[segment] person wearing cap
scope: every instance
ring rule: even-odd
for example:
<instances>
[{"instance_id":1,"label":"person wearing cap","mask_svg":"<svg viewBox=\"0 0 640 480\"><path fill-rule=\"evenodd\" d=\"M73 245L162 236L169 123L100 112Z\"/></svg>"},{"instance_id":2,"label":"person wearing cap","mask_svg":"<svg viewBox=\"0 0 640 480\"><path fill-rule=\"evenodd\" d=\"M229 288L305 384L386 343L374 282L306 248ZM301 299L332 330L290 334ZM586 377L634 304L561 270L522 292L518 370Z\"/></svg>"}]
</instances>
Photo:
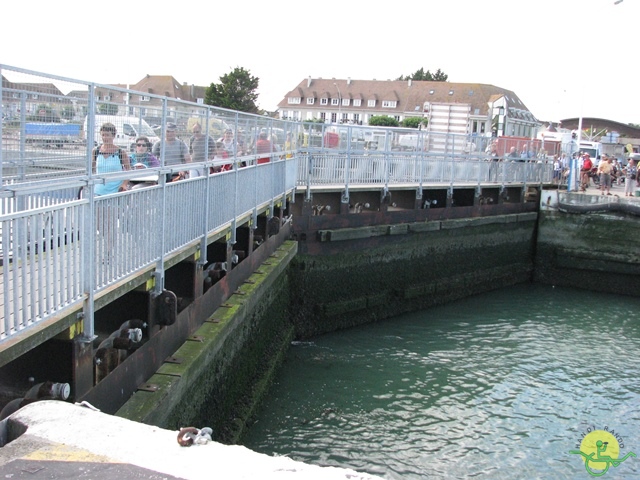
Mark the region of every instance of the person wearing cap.
<instances>
[{"instance_id":1,"label":"person wearing cap","mask_svg":"<svg viewBox=\"0 0 640 480\"><path fill-rule=\"evenodd\" d=\"M588 153L584 153L582 157L582 164L580 172L581 191L585 192L587 187L589 186L590 181L589 174L592 168L593 168L593 164Z\"/></svg>"},{"instance_id":2,"label":"person wearing cap","mask_svg":"<svg viewBox=\"0 0 640 480\"><path fill-rule=\"evenodd\" d=\"M165 166L177 165L182 164L191 163L191 158L188 147L185 142L176 137L177 126L173 123L167 123L165 133L165 138L156 142L153 146L152 153L163 162ZM173 175L171 181L178 179L186 178L188 173L186 170Z\"/></svg>"}]
</instances>

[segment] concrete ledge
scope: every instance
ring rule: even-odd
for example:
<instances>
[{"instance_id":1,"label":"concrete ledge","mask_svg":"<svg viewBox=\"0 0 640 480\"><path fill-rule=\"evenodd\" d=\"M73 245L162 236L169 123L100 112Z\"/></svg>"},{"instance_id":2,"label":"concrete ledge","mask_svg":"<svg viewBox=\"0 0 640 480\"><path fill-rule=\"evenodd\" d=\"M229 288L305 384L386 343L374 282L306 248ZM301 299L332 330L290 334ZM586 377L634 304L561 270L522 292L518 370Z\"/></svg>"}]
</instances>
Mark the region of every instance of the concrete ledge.
<instances>
[{"instance_id":1,"label":"concrete ledge","mask_svg":"<svg viewBox=\"0 0 640 480\"><path fill-rule=\"evenodd\" d=\"M14 470L11 463L18 460L32 460L38 468L30 468L29 478L39 479L52 478L77 478L90 462L116 465L123 471L134 471L135 475L121 478L161 478L200 479L212 476L229 480L254 478L264 480L282 480L294 478L316 480L375 480L381 478L347 469L315 466L295 461L285 456L271 456L254 452L242 446L228 446L214 442L182 448L177 442L177 431L166 430L98 412L91 409L59 401L40 401L25 406L4 421L9 443L0 449L0 474L4 477ZM123 468L130 465L140 467L148 471ZM93 474L92 478L115 478ZM165 475L159 476L154 471Z\"/></svg>"},{"instance_id":2,"label":"concrete ledge","mask_svg":"<svg viewBox=\"0 0 640 480\"><path fill-rule=\"evenodd\" d=\"M359 239L387 235L389 230L389 225L381 225L381 226L354 228L348 228L336 230L322 230L318 231L319 241L339 241Z\"/></svg>"},{"instance_id":3,"label":"concrete ledge","mask_svg":"<svg viewBox=\"0 0 640 480\"><path fill-rule=\"evenodd\" d=\"M516 215L517 219L518 222L535 221L536 221L538 217L538 213L536 212L530 212L526 213L521 213Z\"/></svg>"},{"instance_id":4,"label":"concrete ledge","mask_svg":"<svg viewBox=\"0 0 640 480\"><path fill-rule=\"evenodd\" d=\"M414 233L419 233L423 232L436 231L441 229L441 221L429 221L431 222L417 223L412 223L408 225L409 229L409 232Z\"/></svg>"},{"instance_id":5,"label":"concrete ledge","mask_svg":"<svg viewBox=\"0 0 640 480\"><path fill-rule=\"evenodd\" d=\"M320 242L343 241L363 239L380 236L404 235L411 233L418 233L441 230L472 227L484 225L512 223L534 221L537 219L537 212L527 212L529 213L501 215L486 217L479 217L404 224L371 226L356 228L350 228L326 230L318 230L318 239Z\"/></svg>"}]
</instances>

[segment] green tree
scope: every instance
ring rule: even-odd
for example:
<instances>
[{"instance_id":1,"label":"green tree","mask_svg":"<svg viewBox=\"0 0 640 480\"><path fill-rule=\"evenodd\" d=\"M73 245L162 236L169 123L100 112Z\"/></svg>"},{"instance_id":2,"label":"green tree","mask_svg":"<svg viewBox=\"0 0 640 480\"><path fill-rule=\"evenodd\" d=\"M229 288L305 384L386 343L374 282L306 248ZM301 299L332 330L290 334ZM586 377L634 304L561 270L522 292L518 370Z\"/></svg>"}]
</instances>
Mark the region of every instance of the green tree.
<instances>
[{"instance_id":1,"label":"green tree","mask_svg":"<svg viewBox=\"0 0 640 480\"><path fill-rule=\"evenodd\" d=\"M443 72L439 69L433 74L428 70L425 72L423 68L421 68L412 74L404 76L401 75L397 80L405 80L428 81L439 81L446 82L448 79L448 75Z\"/></svg>"},{"instance_id":2,"label":"green tree","mask_svg":"<svg viewBox=\"0 0 640 480\"><path fill-rule=\"evenodd\" d=\"M428 121L427 119L420 117L407 117L401 122L401 126L409 128L419 128L421 124L422 124L426 125Z\"/></svg>"},{"instance_id":3,"label":"green tree","mask_svg":"<svg viewBox=\"0 0 640 480\"><path fill-rule=\"evenodd\" d=\"M395 127L399 126L399 122L393 117L385 115L379 115L377 116L372 116L369 121L369 125L374 126L384 126Z\"/></svg>"},{"instance_id":4,"label":"green tree","mask_svg":"<svg viewBox=\"0 0 640 480\"><path fill-rule=\"evenodd\" d=\"M231 72L220 77L220 83L217 84L213 83L206 89L205 96L205 104L250 113L260 113L256 104L257 96L256 90L259 84L259 79L251 75L249 71L241 67L237 67Z\"/></svg>"}]
</instances>

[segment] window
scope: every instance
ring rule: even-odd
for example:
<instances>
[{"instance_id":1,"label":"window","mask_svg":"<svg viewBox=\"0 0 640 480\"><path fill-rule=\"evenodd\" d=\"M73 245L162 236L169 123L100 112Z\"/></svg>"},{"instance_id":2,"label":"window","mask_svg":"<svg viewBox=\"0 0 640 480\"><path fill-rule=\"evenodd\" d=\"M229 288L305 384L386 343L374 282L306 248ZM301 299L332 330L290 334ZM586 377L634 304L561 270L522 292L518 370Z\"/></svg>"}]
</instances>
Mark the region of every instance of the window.
<instances>
[{"instance_id":1,"label":"window","mask_svg":"<svg viewBox=\"0 0 640 480\"><path fill-rule=\"evenodd\" d=\"M325 112L321 112L319 117L324 123L326 120L326 114Z\"/></svg>"},{"instance_id":2,"label":"window","mask_svg":"<svg viewBox=\"0 0 640 480\"><path fill-rule=\"evenodd\" d=\"M350 99L348 98L343 98L342 101L342 106L349 106L350 103Z\"/></svg>"},{"instance_id":3,"label":"window","mask_svg":"<svg viewBox=\"0 0 640 480\"><path fill-rule=\"evenodd\" d=\"M299 97L289 97L288 99L288 103L291 104L300 104L301 102L301 98Z\"/></svg>"},{"instance_id":4,"label":"window","mask_svg":"<svg viewBox=\"0 0 640 480\"><path fill-rule=\"evenodd\" d=\"M360 119L360 114L356 113L354 113L353 116L354 123L359 123Z\"/></svg>"},{"instance_id":5,"label":"window","mask_svg":"<svg viewBox=\"0 0 640 480\"><path fill-rule=\"evenodd\" d=\"M328 98L321 98L320 104L323 105L327 105L328 103Z\"/></svg>"},{"instance_id":6,"label":"window","mask_svg":"<svg viewBox=\"0 0 640 480\"><path fill-rule=\"evenodd\" d=\"M353 102L353 106L356 107L360 107L361 105L361 99L354 99Z\"/></svg>"},{"instance_id":7,"label":"window","mask_svg":"<svg viewBox=\"0 0 640 480\"><path fill-rule=\"evenodd\" d=\"M204 105L204 99L202 98L197 98L197 102L196 103L200 105Z\"/></svg>"},{"instance_id":8,"label":"window","mask_svg":"<svg viewBox=\"0 0 640 480\"><path fill-rule=\"evenodd\" d=\"M105 95L104 98L105 101L109 101L111 100L111 96L109 95Z\"/></svg>"},{"instance_id":9,"label":"window","mask_svg":"<svg viewBox=\"0 0 640 480\"><path fill-rule=\"evenodd\" d=\"M376 100L374 99L370 99L372 100L368 100L368 107L375 107L376 105Z\"/></svg>"},{"instance_id":10,"label":"window","mask_svg":"<svg viewBox=\"0 0 640 480\"><path fill-rule=\"evenodd\" d=\"M32 99L36 99L38 98L38 94L32 94L31 97Z\"/></svg>"},{"instance_id":11,"label":"window","mask_svg":"<svg viewBox=\"0 0 640 480\"><path fill-rule=\"evenodd\" d=\"M395 108L397 104L397 101L383 101L382 103L382 107L385 108Z\"/></svg>"},{"instance_id":12,"label":"window","mask_svg":"<svg viewBox=\"0 0 640 480\"><path fill-rule=\"evenodd\" d=\"M337 98L332 98L331 101L331 105L333 106L337 106L339 103L339 99Z\"/></svg>"},{"instance_id":13,"label":"window","mask_svg":"<svg viewBox=\"0 0 640 480\"><path fill-rule=\"evenodd\" d=\"M335 123L337 119L337 115L334 111L332 114L331 112L331 123Z\"/></svg>"},{"instance_id":14,"label":"window","mask_svg":"<svg viewBox=\"0 0 640 480\"><path fill-rule=\"evenodd\" d=\"M150 101L150 97L148 96L141 96L140 101L144 102L148 102Z\"/></svg>"},{"instance_id":15,"label":"window","mask_svg":"<svg viewBox=\"0 0 640 480\"><path fill-rule=\"evenodd\" d=\"M313 120L313 112L309 111L306 114L306 120Z\"/></svg>"},{"instance_id":16,"label":"window","mask_svg":"<svg viewBox=\"0 0 640 480\"><path fill-rule=\"evenodd\" d=\"M136 132L130 124L125 123L124 125L123 123L123 134L128 136L133 137L136 135Z\"/></svg>"},{"instance_id":17,"label":"window","mask_svg":"<svg viewBox=\"0 0 640 480\"><path fill-rule=\"evenodd\" d=\"M315 101L316 100L312 97L308 97L307 100L307 104L309 105L313 105Z\"/></svg>"}]
</instances>

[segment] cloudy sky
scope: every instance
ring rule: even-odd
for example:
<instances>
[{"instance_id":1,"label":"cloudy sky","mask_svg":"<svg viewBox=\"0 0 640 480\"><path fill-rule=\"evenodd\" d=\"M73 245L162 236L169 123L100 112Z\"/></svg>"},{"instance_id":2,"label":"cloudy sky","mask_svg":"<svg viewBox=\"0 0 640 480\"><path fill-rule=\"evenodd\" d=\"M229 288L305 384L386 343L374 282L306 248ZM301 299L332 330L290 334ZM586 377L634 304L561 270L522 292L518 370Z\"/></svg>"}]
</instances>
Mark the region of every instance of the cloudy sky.
<instances>
[{"instance_id":1,"label":"cloudy sky","mask_svg":"<svg viewBox=\"0 0 640 480\"><path fill-rule=\"evenodd\" d=\"M117 0L95 3L77 0L43 3L26 0L5 2L0 37L0 64L100 83L135 83L146 75L172 75L181 83L208 85L236 67L243 67L260 79L258 105L272 111L288 91L308 77L392 80L422 68L434 72L441 68L451 82L487 83L514 91L539 120L556 120L584 115L640 125L640 98L638 86L640 32L635 24L640 16L640 0L563 0L437 0L378 2L355 0L304 2L294 0L214 2L140 2Z\"/></svg>"}]
</instances>

